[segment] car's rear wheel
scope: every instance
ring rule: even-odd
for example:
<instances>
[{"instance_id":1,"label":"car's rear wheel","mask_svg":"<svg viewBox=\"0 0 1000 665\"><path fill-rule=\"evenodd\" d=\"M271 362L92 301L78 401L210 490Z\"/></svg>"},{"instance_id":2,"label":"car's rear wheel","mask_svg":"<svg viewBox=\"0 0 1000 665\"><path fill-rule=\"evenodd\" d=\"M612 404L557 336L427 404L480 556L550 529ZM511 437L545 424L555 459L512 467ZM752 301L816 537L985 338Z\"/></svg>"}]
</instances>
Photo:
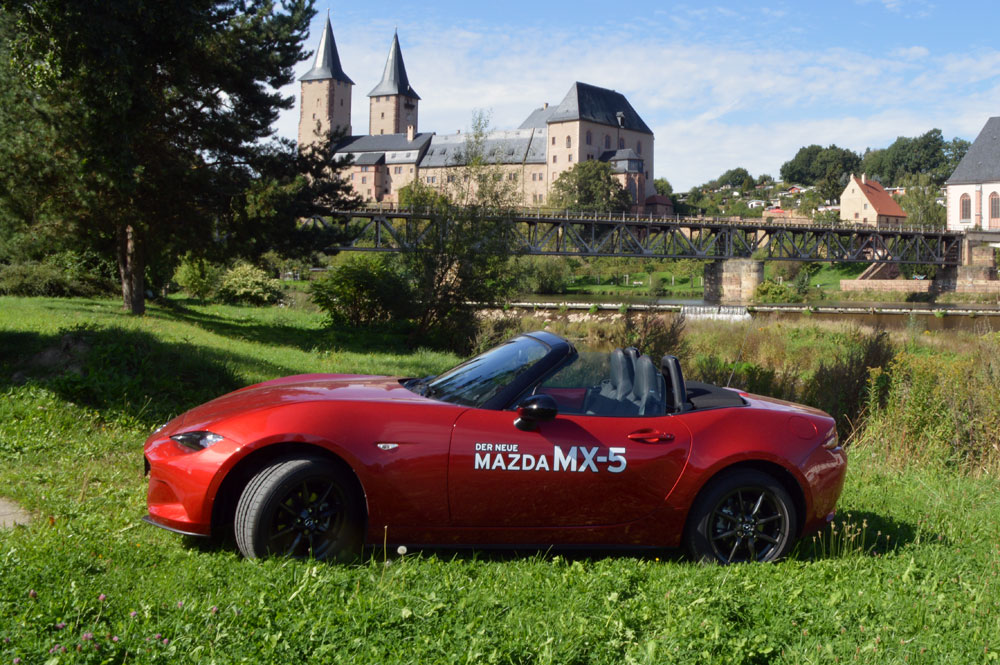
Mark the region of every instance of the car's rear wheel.
<instances>
[{"instance_id":1,"label":"car's rear wheel","mask_svg":"<svg viewBox=\"0 0 1000 665\"><path fill-rule=\"evenodd\" d=\"M697 560L718 562L723 564L754 561L772 561L782 558L788 551L795 539L796 512L794 503L785 488L772 476L759 471L744 469L729 472L715 479L699 496L692 507L685 535L685 545L690 555Z\"/></svg>"},{"instance_id":2,"label":"car's rear wheel","mask_svg":"<svg viewBox=\"0 0 1000 665\"><path fill-rule=\"evenodd\" d=\"M234 528L237 545L241 553L250 559L274 555L323 560L351 560L360 554L363 543L364 513L363 500L353 481L344 470L327 460L314 458L302 458L277 462L262 469L250 481L240 496L236 510Z\"/></svg>"}]
</instances>

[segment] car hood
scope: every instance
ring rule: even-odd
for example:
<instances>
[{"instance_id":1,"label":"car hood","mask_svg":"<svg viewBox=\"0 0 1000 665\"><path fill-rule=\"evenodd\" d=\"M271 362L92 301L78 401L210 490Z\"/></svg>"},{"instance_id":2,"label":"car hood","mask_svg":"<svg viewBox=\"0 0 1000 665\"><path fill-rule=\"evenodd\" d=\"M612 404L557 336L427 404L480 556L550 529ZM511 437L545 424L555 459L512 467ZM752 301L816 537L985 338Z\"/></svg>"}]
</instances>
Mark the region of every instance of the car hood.
<instances>
[{"instance_id":1,"label":"car hood","mask_svg":"<svg viewBox=\"0 0 1000 665\"><path fill-rule=\"evenodd\" d=\"M250 386L219 397L194 408L178 417L168 425L170 430L176 430L194 425L221 420L233 414L302 402L333 401L393 402L404 401L433 401L414 393L402 386L399 377L356 375L309 374L285 377Z\"/></svg>"}]
</instances>

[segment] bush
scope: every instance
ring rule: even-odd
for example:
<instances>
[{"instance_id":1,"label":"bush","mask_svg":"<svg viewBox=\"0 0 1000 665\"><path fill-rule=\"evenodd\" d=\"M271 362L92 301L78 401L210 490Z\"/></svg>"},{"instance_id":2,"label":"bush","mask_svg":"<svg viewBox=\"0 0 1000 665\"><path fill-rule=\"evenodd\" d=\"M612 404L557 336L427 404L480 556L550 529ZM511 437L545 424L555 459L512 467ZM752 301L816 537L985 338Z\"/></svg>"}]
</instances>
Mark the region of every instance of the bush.
<instances>
[{"instance_id":1,"label":"bush","mask_svg":"<svg viewBox=\"0 0 1000 665\"><path fill-rule=\"evenodd\" d=\"M72 286L65 273L54 266L36 262L28 262L0 266L0 294L19 296L67 296L74 295Z\"/></svg>"},{"instance_id":2,"label":"bush","mask_svg":"<svg viewBox=\"0 0 1000 665\"><path fill-rule=\"evenodd\" d=\"M267 273L261 269L252 265L243 263L231 268L223 275L221 285L218 290L218 296L224 302L231 304L242 304L259 306L276 303L280 300L282 292L279 280L269 277Z\"/></svg>"},{"instance_id":3,"label":"bush","mask_svg":"<svg viewBox=\"0 0 1000 665\"><path fill-rule=\"evenodd\" d=\"M754 297L754 302L763 303L795 303L802 302L803 298L794 287L786 284L780 284L770 280L766 280L757 287Z\"/></svg>"},{"instance_id":4,"label":"bush","mask_svg":"<svg viewBox=\"0 0 1000 665\"><path fill-rule=\"evenodd\" d=\"M664 280L660 274L651 272L649 275L649 293L654 296L664 295L666 291Z\"/></svg>"},{"instance_id":5,"label":"bush","mask_svg":"<svg viewBox=\"0 0 1000 665\"><path fill-rule=\"evenodd\" d=\"M366 326L407 318L411 312L412 293L407 281L384 257L360 256L350 258L310 284L310 295L314 303L329 316L332 323L345 323Z\"/></svg>"},{"instance_id":6,"label":"bush","mask_svg":"<svg viewBox=\"0 0 1000 665\"><path fill-rule=\"evenodd\" d=\"M188 254L174 272L173 280L187 293L196 299L207 300L212 296L218 287L222 273L222 267L211 263L202 258L194 258Z\"/></svg>"},{"instance_id":7,"label":"bush","mask_svg":"<svg viewBox=\"0 0 1000 665\"><path fill-rule=\"evenodd\" d=\"M571 277L570 267L564 257L546 256L531 257L529 268L530 279L529 284L533 293L542 294L561 294L567 291Z\"/></svg>"}]
</instances>

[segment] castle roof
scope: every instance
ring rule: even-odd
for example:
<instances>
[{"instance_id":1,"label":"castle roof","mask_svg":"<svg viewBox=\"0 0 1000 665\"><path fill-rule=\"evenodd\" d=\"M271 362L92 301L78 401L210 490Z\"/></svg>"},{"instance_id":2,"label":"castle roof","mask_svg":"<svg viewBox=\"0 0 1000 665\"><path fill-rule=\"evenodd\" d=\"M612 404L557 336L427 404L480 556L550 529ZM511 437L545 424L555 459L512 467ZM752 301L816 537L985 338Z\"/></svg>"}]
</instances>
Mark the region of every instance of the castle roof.
<instances>
[{"instance_id":1,"label":"castle roof","mask_svg":"<svg viewBox=\"0 0 1000 665\"><path fill-rule=\"evenodd\" d=\"M492 132L484 138L482 149L486 162L494 164L512 164L545 163L545 138L547 134L546 130L519 129ZM467 136L462 134L434 135L428 150L419 164L421 168L430 168L463 165L466 163Z\"/></svg>"},{"instance_id":2,"label":"castle roof","mask_svg":"<svg viewBox=\"0 0 1000 665\"><path fill-rule=\"evenodd\" d=\"M343 72L336 46L330 21L328 16L317 50L313 67L306 74L301 77L299 81L308 81L334 79L353 86L354 82Z\"/></svg>"},{"instance_id":3,"label":"castle roof","mask_svg":"<svg viewBox=\"0 0 1000 665\"><path fill-rule=\"evenodd\" d=\"M1000 181L1000 117L991 117L987 122L967 152L945 184L951 185L985 183Z\"/></svg>"},{"instance_id":4,"label":"castle roof","mask_svg":"<svg viewBox=\"0 0 1000 665\"><path fill-rule=\"evenodd\" d=\"M585 120L615 127L619 126L618 114L621 113L622 128L649 134L654 134L624 96L616 91L579 82L575 82L561 103L547 119L547 123L553 123L578 120Z\"/></svg>"},{"instance_id":5,"label":"castle roof","mask_svg":"<svg viewBox=\"0 0 1000 665\"><path fill-rule=\"evenodd\" d=\"M885 191L881 184L876 181L866 178L862 179L852 175L853 182L859 187L862 193L867 199L875 211L877 215L900 217L907 217L907 213L903 211L896 200Z\"/></svg>"},{"instance_id":6,"label":"castle roof","mask_svg":"<svg viewBox=\"0 0 1000 665\"><path fill-rule=\"evenodd\" d=\"M408 139L406 134L400 133L396 134L372 135L364 135L348 137L339 143L336 149L337 153L350 153L354 154L369 153L389 153L388 161L395 162L415 161L430 142L433 134L429 133L420 133L415 135L412 141ZM408 160L405 153L413 153Z\"/></svg>"},{"instance_id":7,"label":"castle roof","mask_svg":"<svg viewBox=\"0 0 1000 665\"><path fill-rule=\"evenodd\" d=\"M381 82L367 95L371 97L386 95L400 95L415 99L420 99L409 83L398 40L398 33L395 32Z\"/></svg>"},{"instance_id":8,"label":"castle roof","mask_svg":"<svg viewBox=\"0 0 1000 665\"><path fill-rule=\"evenodd\" d=\"M523 123L519 127L519 129L545 129L550 118L556 111L556 107L550 107L547 103L545 106L535 109Z\"/></svg>"}]
</instances>

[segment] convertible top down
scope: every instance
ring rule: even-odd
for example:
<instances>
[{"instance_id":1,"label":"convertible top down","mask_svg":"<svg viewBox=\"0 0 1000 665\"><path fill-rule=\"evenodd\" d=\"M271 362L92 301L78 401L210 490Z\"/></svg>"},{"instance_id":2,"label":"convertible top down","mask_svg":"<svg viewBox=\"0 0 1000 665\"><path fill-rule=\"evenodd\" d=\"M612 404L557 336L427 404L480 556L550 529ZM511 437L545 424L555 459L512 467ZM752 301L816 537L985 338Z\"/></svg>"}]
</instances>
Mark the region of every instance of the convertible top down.
<instances>
[{"instance_id":1,"label":"convertible top down","mask_svg":"<svg viewBox=\"0 0 1000 665\"><path fill-rule=\"evenodd\" d=\"M844 481L846 462L832 417L816 409L684 379L678 359L666 355L657 363L632 347L607 353L578 352L569 341L545 331L516 337L434 378L310 374L275 379L227 394L180 415L153 433L145 444L149 522L177 532L205 536L232 532L244 556L288 555L343 560L357 556L366 544L444 545L448 546L549 545L683 547L695 558L723 562L774 560L786 554L797 538L830 520Z\"/></svg>"}]
</instances>

